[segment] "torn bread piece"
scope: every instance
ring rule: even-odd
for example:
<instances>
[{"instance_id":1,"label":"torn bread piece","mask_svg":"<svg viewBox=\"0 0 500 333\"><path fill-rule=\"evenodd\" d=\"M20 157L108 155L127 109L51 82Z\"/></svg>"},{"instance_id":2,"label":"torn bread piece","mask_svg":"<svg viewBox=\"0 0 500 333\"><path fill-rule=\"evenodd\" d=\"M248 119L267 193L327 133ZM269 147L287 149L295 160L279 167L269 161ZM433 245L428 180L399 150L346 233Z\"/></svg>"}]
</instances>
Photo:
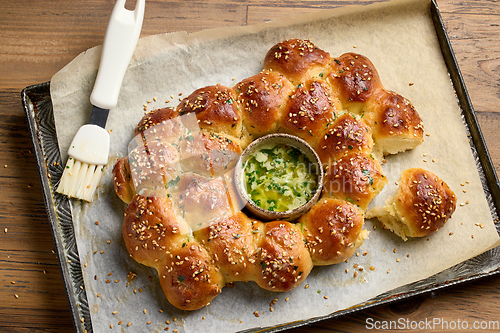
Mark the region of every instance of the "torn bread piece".
<instances>
[{"instance_id":1,"label":"torn bread piece","mask_svg":"<svg viewBox=\"0 0 500 333\"><path fill-rule=\"evenodd\" d=\"M387 198L385 206L378 206L371 209L366 213L366 218L377 218L382 225L393 232L406 241L410 237L423 237L431 234L442 228L455 211L457 198L454 193L444 181L431 172L420 168L411 168L402 172L399 182L399 186L394 195Z\"/></svg>"}]
</instances>

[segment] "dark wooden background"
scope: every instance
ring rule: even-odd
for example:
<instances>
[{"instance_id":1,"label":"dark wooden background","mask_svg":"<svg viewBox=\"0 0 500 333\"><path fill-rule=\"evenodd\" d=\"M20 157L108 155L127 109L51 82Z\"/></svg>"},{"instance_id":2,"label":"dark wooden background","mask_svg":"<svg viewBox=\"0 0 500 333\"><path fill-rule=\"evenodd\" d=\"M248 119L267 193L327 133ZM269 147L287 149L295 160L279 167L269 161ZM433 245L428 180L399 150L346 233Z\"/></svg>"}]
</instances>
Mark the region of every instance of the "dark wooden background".
<instances>
[{"instance_id":1,"label":"dark wooden background","mask_svg":"<svg viewBox=\"0 0 500 333\"><path fill-rule=\"evenodd\" d=\"M0 222L2 229L0 236L0 332L70 332L74 330L43 199L41 187L21 101L21 90L27 86L49 81L54 74L81 52L102 42L106 25L115 0L0 0ZM495 167L500 167L500 3L496 0L461 1L437 0L440 10ZM366 319L385 320L397 320L401 318L418 321L435 318L451 321L468 321L471 326L475 320L500 321L500 275L486 278L433 292L389 305L381 306L337 319L320 322L311 326L295 329L289 332L349 332L365 330ZM249 25L279 17L358 3L368 4L376 1L339 1L307 0L293 1L255 0L251 1L227 0L167 1L147 0L142 36L183 30L191 32L214 27ZM133 8L133 2L128 1L127 8Z\"/></svg>"}]
</instances>

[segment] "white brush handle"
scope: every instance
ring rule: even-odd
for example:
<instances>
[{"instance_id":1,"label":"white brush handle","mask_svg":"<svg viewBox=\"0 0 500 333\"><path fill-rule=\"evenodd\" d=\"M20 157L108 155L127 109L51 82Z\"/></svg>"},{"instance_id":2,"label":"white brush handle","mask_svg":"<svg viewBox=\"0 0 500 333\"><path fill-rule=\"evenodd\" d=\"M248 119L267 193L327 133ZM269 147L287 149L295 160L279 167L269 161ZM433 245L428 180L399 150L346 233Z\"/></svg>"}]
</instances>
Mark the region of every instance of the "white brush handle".
<instances>
[{"instance_id":1,"label":"white brush handle","mask_svg":"<svg viewBox=\"0 0 500 333\"><path fill-rule=\"evenodd\" d=\"M97 76L90 99L91 103L96 106L103 109L113 109L117 104L118 98L123 79L133 54L139 38L143 20L145 7L145 0L137 0L134 11L128 10L124 7L126 0L117 0L111 15L107 28L104 39L99 68Z\"/></svg>"}]
</instances>

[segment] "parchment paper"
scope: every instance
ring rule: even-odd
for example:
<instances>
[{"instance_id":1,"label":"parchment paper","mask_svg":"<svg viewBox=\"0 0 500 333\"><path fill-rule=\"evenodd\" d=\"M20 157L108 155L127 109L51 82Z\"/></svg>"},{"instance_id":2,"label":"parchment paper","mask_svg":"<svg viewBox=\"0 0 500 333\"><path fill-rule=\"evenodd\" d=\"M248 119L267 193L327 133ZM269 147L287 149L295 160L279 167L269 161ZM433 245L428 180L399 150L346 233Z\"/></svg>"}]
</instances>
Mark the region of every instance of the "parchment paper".
<instances>
[{"instance_id":1,"label":"parchment paper","mask_svg":"<svg viewBox=\"0 0 500 333\"><path fill-rule=\"evenodd\" d=\"M181 332L227 332L279 325L322 316L356 305L389 290L430 276L479 254L496 245L499 240L482 187L454 93L438 43L430 16L430 0L405 0L367 6L336 9L249 27L208 30L189 35L183 32L147 37L140 40L122 87L118 106L111 112L107 127L111 132L111 156L102 181L98 199L92 204L73 201L73 218L93 327L96 332L110 331L159 332L167 328ZM263 58L270 47L287 38L309 39L334 57L352 51L366 55L375 65L386 88L398 92L412 102L422 117L427 135L424 143L415 150L389 157L383 167L390 183L371 205L382 204L386 197L394 192L395 182L403 170L410 167L422 167L438 174L454 191L458 198L457 210L442 230L429 237L405 242L379 226L378 221L366 221L365 228L370 231L369 238L348 262L332 266L315 267L305 282L290 292L278 294L262 290L254 283L235 283L233 288L226 287L211 305L195 312L183 312L172 307L163 295L156 272L137 263L128 256L121 235L122 218L125 206L113 193L110 171L117 158L125 155L135 126L144 113L143 104L149 109L178 105L180 92L185 97L197 88L218 83L229 86L261 71ZM51 83L51 93L59 142L64 162L69 144L78 128L87 122L91 108L89 97L97 71L101 47L96 47L83 53L54 76ZM132 271L138 276L127 284L127 274Z\"/></svg>"}]
</instances>

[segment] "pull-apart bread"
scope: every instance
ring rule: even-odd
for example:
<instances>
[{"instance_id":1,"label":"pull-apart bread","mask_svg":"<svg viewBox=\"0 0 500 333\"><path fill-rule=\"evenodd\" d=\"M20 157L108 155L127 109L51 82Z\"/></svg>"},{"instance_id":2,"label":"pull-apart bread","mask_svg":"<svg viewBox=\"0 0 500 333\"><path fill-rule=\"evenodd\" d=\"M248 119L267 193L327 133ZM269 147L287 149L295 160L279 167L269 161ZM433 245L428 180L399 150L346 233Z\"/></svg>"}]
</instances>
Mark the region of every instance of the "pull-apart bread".
<instances>
[{"instance_id":1,"label":"pull-apart bread","mask_svg":"<svg viewBox=\"0 0 500 333\"><path fill-rule=\"evenodd\" d=\"M263 70L229 88L218 84L198 89L188 96L175 108L158 109L148 113L139 122L134 132L136 147L113 167L115 192L128 206L125 212L123 235L127 250L137 262L157 269L165 296L177 308L193 311L209 304L225 285L234 281L253 281L266 290L289 291L304 281L314 265L331 265L348 259L369 235L363 228L365 210L372 199L380 192L387 182L379 163L381 154L392 154L413 148L423 142L423 127L419 114L407 99L384 88L372 63L363 55L348 53L335 58L307 40L294 39L281 42L272 47L265 56ZM293 134L307 141L318 153L326 173L322 196L314 206L294 223L286 221L261 222L243 211L232 182L232 170L243 149L256 138L274 132ZM438 212L441 217L431 224L431 230L452 214L450 210ZM196 133L191 130L184 116L195 116ZM403 201L403 208L411 213L412 205Z\"/></svg>"}]
</instances>

